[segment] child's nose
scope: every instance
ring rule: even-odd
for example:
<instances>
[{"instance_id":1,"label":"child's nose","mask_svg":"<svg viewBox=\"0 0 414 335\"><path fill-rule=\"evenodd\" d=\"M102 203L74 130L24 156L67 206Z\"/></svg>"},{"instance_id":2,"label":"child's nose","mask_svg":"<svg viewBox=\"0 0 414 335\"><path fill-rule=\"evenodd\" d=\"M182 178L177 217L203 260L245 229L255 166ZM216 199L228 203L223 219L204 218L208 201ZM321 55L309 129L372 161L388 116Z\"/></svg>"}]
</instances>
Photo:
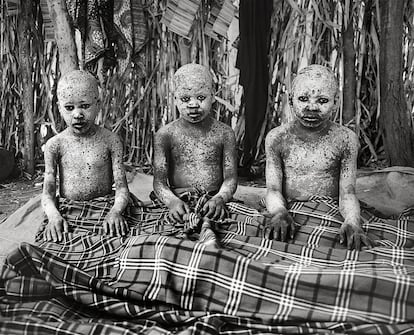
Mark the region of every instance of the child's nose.
<instances>
[{"instance_id":1,"label":"child's nose","mask_svg":"<svg viewBox=\"0 0 414 335\"><path fill-rule=\"evenodd\" d=\"M85 117L84 116L82 109L78 108L75 108L73 111L73 117L77 119Z\"/></svg>"},{"instance_id":2,"label":"child's nose","mask_svg":"<svg viewBox=\"0 0 414 335\"><path fill-rule=\"evenodd\" d=\"M308 106L309 109L313 110L318 109L318 105L316 101L314 100L310 100Z\"/></svg>"},{"instance_id":3,"label":"child's nose","mask_svg":"<svg viewBox=\"0 0 414 335\"><path fill-rule=\"evenodd\" d=\"M191 107L199 107L199 103L197 99L193 98L191 98L188 104L190 108Z\"/></svg>"}]
</instances>

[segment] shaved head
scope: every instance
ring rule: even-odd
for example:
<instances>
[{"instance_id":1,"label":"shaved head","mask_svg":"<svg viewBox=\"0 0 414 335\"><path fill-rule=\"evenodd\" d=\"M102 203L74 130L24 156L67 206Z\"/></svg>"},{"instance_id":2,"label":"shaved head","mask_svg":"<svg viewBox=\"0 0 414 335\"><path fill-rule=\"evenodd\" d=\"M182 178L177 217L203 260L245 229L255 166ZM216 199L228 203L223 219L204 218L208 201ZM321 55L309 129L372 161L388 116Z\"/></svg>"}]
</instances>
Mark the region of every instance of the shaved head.
<instances>
[{"instance_id":1,"label":"shaved head","mask_svg":"<svg viewBox=\"0 0 414 335\"><path fill-rule=\"evenodd\" d=\"M82 95L87 96L97 101L99 97L98 81L96 79L92 74L86 71L78 70L74 70L63 75L59 81L57 88L57 94L58 100L70 100L74 97Z\"/></svg>"},{"instance_id":2,"label":"shaved head","mask_svg":"<svg viewBox=\"0 0 414 335\"><path fill-rule=\"evenodd\" d=\"M205 91L213 93L213 80L208 68L199 64L190 63L185 65L181 67L175 72L173 80L174 84L174 92L176 96L179 95L186 94L193 91Z\"/></svg>"},{"instance_id":3,"label":"shaved head","mask_svg":"<svg viewBox=\"0 0 414 335\"><path fill-rule=\"evenodd\" d=\"M292 83L292 93L295 94L296 89L299 83L300 83L305 79L312 79L320 81L326 90L334 94L338 91L338 84L334 72L327 67L320 65L314 64L304 68L299 71L297 75L294 79Z\"/></svg>"}]
</instances>

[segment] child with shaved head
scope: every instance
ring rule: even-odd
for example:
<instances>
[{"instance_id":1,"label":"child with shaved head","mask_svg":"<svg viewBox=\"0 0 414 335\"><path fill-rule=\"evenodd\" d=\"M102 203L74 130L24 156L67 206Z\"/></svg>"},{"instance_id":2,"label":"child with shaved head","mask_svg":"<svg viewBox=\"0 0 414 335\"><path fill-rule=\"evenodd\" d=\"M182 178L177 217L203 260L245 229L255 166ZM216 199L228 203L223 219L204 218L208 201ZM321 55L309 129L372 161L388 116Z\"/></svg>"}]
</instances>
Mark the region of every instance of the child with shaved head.
<instances>
[{"instance_id":1,"label":"child with shaved head","mask_svg":"<svg viewBox=\"0 0 414 335\"><path fill-rule=\"evenodd\" d=\"M65 130L50 139L47 143L45 149L45 172L42 205L47 217L48 222L43 234L45 240L58 242L62 240L62 232L68 232L68 223L63 217L58 208L56 196L57 182L59 187L59 196L69 200L80 201L88 201L98 197L104 197L112 194L112 186L115 182L115 197L114 204L104 220L104 231L108 234L125 235L128 229L127 224L122 214L128 203L129 193L123 166L123 149L120 141L116 134L95 124L95 118L99 110L99 93L97 80L89 73L85 71L76 70L68 73L61 78L58 84L57 91L59 110L67 126Z\"/></svg>"},{"instance_id":2,"label":"child with shaved head","mask_svg":"<svg viewBox=\"0 0 414 335\"><path fill-rule=\"evenodd\" d=\"M339 232L340 242L346 244L348 248L360 249L364 245L371 245L360 225L360 206L355 193L357 162L357 155L359 147L358 139L355 133L349 129L331 121L331 117L338 104L338 86L333 72L324 66L312 65L301 70L293 82L289 102L294 115L294 120L270 131L266 138L266 184L267 188L266 207L272 218L268 222L268 231L273 233L274 239L286 241L289 235L293 239L297 226L288 212L286 200L300 200L315 196L339 198L339 209L344 220Z\"/></svg>"},{"instance_id":3,"label":"child with shaved head","mask_svg":"<svg viewBox=\"0 0 414 335\"><path fill-rule=\"evenodd\" d=\"M235 137L233 130L225 124L215 119L211 113L211 109L214 98L213 80L208 68L198 64L187 64L178 69L174 76L174 94L175 104L179 112L179 118L163 127L156 133L154 149L154 191L157 196L169 209L171 219L175 222L182 222L185 214L190 212L189 206L179 195L188 190L201 189L213 195L203 206L202 211L204 216L213 219L222 219L226 214L225 203L231 199L236 190L237 184L237 163Z\"/></svg>"}]
</instances>

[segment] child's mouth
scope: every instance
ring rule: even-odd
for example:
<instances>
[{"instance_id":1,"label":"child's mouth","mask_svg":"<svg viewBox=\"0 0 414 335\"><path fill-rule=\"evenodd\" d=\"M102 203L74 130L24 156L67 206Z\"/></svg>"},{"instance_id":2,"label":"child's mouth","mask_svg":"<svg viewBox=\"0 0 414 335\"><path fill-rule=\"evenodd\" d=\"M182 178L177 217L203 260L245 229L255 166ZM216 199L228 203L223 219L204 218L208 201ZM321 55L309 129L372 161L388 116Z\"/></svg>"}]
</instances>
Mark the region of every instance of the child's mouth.
<instances>
[{"instance_id":1,"label":"child's mouth","mask_svg":"<svg viewBox=\"0 0 414 335\"><path fill-rule=\"evenodd\" d=\"M201 115L201 113L197 112L192 112L188 114L189 116L190 117L194 119L199 118Z\"/></svg>"},{"instance_id":2,"label":"child's mouth","mask_svg":"<svg viewBox=\"0 0 414 335\"><path fill-rule=\"evenodd\" d=\"M74 128L79 130L80 129L84 128L85 124L86 123L76 123L72 125Z\"/></svg>"},{"instance_id":3,"label":"child's mouth","mask_svg":"<svg viewBox=\"0 0 414 335\"><path fill-rule=\"evenodd\" d=\"M301 118L304 120L304 121L312 123L320 121L320 118L316 116L305 116Z\"/></svg>"}]
</instances>

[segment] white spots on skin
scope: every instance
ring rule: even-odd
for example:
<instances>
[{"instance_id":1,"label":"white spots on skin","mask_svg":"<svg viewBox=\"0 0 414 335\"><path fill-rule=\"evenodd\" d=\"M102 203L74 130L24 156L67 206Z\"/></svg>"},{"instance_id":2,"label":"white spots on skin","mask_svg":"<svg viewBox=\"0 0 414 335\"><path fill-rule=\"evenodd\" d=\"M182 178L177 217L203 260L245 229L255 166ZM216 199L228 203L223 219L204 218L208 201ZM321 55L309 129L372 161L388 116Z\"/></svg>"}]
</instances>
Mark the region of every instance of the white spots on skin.
<instances>
[{"instance_id":1,"label":"white spots on skin","mask_svg":"<svg viewBox=\"0 0 414 335\"><path fill-rule=\"evenodd\" d=\"M84 200L89 200L100 196L104 196L112 193L113 176L112 165L112 159L117 159L111 155L111 149L115 147L116 135L103 128L97 127L91 136L75 136L67 129L50 140L55 142L53 150L55 152L60 175L59 182L60 195L69 199ZM122 156L120 152L118 159Z\"/></svg>"},{"instance_id":2,"label":"white spots on skin","mask_svg":"<svg viewBox=\"0 0 414 335\"><path fill-rule=\"evenodd\" d=\"M330 122L329 128L324 134L320 134L314 138L298 136L293 128L292 124L290 124L276 128L269 133L272 143L276 150L273 154L280 154L282 162L283 176L283 187L284 193L287 198L297 199L306 198L313 195L328 196L336 198L339 196L339 184L341 169L343 173L353 174L353 166L344 166L343 163L350 155L355 158L357 153L357 145L352 138L354 133L350 130ZM267 174L278 173L277 171L266 171Z\"/></svg>"},{"instance_id":3,"label":"white spots on skin","mask_svg":"<svg viewBox=\"0 0 414 335\"><path fill-rule=\"evenodd\" d=\"M85 71L75 70L63 76L59 82L57 91L59 110L71 132L80 136L86 136L89 132L93 131L93 126L95 122L95 118L99 111L99 95L98 84L95 78L89 73Z\"/></svg>"},{"instance_id":4,"label":"white spots on skin","mask_svg":"<svg viewBox=\"0 0 414 335\"><path fill-rule=\"evenodd\" d=\"M99 196L104 196L112 193L113 180L123 180L122 171L113 171L113 165L114 159L118 162L117 166L121 166L122 160L122 146L116 134L98 126L94 123L96 115L99 110L99 93L97 80L89 72L76 70L65 74L59 82L57 93L59 101L59 109L66 123L68 128L48 141L46 148L52 156L54 164L58 167L60 195L69 199L82 200L89 200ZM53 170L57 167L48 167Z\"/></svg>"},{"instance_id":5,"label":"white spots on skin","mask_svg":"<svg viewBox=\"0 0 414 335\"><path fill-rule=\"evenodd\" d=\"M174 76L174 82L175 90L174 94L175 104L182 118L191 123L197 124L203 121L209 116L214 99L213 92L213 83L212 78L207 68L198 64L187 64L177 70Z\"/></svg>"},{"instance_id":6,"label":"white spots on skin","mask_svg":"<svg viewBox=\"0 0 414 335\"><path fill-rule=\"evenodd\" d=\"M272 149L268 149L268 155L280 155L283 180L283 194L289 198L304 198L315 195L338 197L340 190L340 178L352 178L355 173L358 142L354 133L347 128L336 124L329 120L336 105L338 87L333 72L325 67L318 65L312 65L299 72L292 85L292 92L290 96L290 103L296 118L293 122L274 129L268 134ZM277 180L280 171L266 171L272 180Z\"/></svg>"},{"instance_id":7,"label":"white spots on skin","mask_svg":"<svg viewBox=\"0 0 414 335\"><path fill-rule=\"evenodd\" d=\"M186 64L177 70L174 76L174 93L176 105L180 113L180 118L160 129L156 135L154 161L154 189L164 202L168 200L170 189L199 187L208 190L220 190L226 198L230 198L236 189L237 179L237 172L235 142L233 130L228 126L216 120L210 116L212 103L214 99L213 81L208 68L198 64Z\"/></svg>"},{"instance_id":8,"label":"white spots on skin","mask_svg":"<svg viewBox=\"0 0 414 335\"><path fill-rule=\"evenodd\" d=\"M184 65L177 70L174 75L174 94L179 97L183 95L193 93L197 91L204 91L213 94L213 81L210 73L207 67L197 64L192 63Z\"/></svg>"},{"instance_id":9,"label":"white spots on skin","mask_svg":"<svg viewBox=\"0 0 414 335\"><path fill-rule=\"evenodd\" d=\"M225 133L229 131L225 125L211 118L207 119L211 124L207 129L203 130L186 127L181 120L177 120L166 127L168 141L170 149L169 154L169 177L170 183L173 188L200 187L209 190L219 189L223 181L223 141L225 137Z\"/></svg>"},{"instance_id":10,"label":"white spots on skin","mask_svg":"<svg viewBox=\"0 0 414 335\"><path fill-rule=\"evenodd\" d=\"M75 98L81 96L86 96L98 102L99 96L98 82L92 74L86 71L74 70L64 75L59 81L57 89L57 94L58 100L66 99L66 100Z\"/></svg>"}]
</instances>

